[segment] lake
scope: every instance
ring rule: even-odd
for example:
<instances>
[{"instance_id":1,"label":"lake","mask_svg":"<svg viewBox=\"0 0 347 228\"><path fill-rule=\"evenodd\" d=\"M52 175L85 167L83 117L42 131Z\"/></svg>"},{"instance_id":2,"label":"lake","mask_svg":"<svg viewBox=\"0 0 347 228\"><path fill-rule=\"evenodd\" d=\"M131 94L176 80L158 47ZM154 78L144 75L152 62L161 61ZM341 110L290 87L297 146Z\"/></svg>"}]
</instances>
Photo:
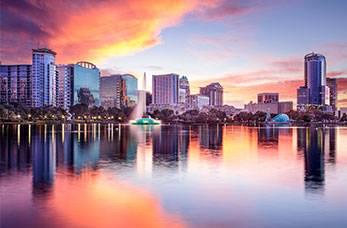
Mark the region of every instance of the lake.
<instances>
[{"instance_id":1,"label":"lake","mask_svg":"<svg viewBox=\"0 0 347 228\"><path fill-rule=\"evenodd\" d=\"M109 124L46 125L0 125L0 227L347 227L347 128L339 127L324 128L310 127L255 127L216 125L188 126L133 126Z\"/></svg>"}]
</instances>

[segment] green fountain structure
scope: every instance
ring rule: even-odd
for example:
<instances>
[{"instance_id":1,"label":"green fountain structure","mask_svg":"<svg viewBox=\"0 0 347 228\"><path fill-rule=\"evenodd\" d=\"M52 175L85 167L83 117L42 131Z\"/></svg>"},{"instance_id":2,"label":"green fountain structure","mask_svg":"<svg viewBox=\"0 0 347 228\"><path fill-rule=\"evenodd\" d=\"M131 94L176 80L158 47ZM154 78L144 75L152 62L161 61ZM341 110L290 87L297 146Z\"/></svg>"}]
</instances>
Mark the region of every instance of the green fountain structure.
<instances>
[{"instance_id":1,"label":"green fountain structure","mask_svg":"<svg viewBox=\"0 0 347 228\"><path fill-rule=\"evenodd\" d=\"M130 121L130 124L135 125L160 125L161 122L152 118L148 115L146 113L146 73L144 73L143 84L143 90L139 90L138 93L138 97L139 97L137 106L135 112L134 119Z\"/></svg>"}]
</instances>

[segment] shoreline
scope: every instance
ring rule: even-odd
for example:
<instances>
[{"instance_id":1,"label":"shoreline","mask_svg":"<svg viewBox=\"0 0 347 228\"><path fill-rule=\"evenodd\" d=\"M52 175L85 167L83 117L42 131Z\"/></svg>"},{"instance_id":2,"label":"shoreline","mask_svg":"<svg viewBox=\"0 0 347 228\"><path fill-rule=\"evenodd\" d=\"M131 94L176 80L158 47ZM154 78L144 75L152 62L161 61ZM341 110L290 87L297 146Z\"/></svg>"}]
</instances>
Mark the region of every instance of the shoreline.
<instances>
[{"instance_id":1,"label":"shoreline","mask_svg":"<svg viewBox=\"0 0 347 228\"><path fill-rule=\"evenodd\" d=\"M192 122L174 121L172 122L165 122L160 125L193 125L191 126L198 125L223 125L246 126L275 126L273 127L282 126L299 127L308 126L320 125L343 126L347 126L347 122L326 122L322 121L318 122L295 122L283 123L251 122L196 122ZM27 121L0 121L0 125L10 125L21 124L26 125L30 124L34 125L51 124L73 124L71 125L78 124L110 124L127 125L131 125L130 122L108 121L82 121L78 120L78 121L74 120L64 121L59 120L53 121Z\"/></svg>"}]
</instances>

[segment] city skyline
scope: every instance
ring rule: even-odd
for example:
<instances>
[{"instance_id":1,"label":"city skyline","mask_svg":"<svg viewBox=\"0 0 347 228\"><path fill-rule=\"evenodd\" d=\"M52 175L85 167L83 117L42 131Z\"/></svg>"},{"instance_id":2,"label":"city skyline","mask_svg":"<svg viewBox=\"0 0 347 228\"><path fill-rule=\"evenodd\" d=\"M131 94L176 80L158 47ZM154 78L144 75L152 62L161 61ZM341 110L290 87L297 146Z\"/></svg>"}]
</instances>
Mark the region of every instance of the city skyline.
<instances>
[{"instance_id":1,"label":"city skyline","mask_svg":"<svg viewBox=\"0 0 347 228\"><path fill-rule=\"evenodd\" d=\"M304 55L313 51L324 55L327 59L327 77L346 77L347 43L345 39L347 32L341 28L346 27L347 16L343 13L347 3L339 1L326 2L322 1L241 1L215 1L182 1L175 3L163 1L156 3L149 1L120 3L118 2L76 1L72 4L54 2L38 3L34 1L3 1L1 9L2 32L0 61L4 64L22 64L31 62L31 48L46 46L57 52L56 63L61 64L83 61L90 61L96 64L101 71L102 76L119 73L131 73L139 78L145 71L149 75L172 73L188 76L191 86L192 93L197 93L200 87L216 81L220 82L224 88L224 102L239 107L256 98L256 94L263 92L278 92L284 100L293 100L296 104L296 89L304 82ZM340 91L346 91L347 79L339 83L339 106L346 106L347 94ZM51 15L50 19L44 22L40 19L47 14ZM113 23L122 19L122 23Z\"/></svg>"}]
</instances>

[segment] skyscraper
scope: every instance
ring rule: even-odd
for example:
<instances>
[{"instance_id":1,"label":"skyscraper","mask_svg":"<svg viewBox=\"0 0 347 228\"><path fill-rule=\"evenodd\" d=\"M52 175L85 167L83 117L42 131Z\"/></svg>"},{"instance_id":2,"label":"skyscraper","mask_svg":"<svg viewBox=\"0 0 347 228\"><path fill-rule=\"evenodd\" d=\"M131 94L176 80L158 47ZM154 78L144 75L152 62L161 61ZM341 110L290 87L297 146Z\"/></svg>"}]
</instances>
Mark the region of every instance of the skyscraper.
<instances>
[{"instance_id":1,"label":"skyscraper","mask_svg":"<svg viewBox=\"0 0 347 228\"><path fill-rule=\"evenodd\" d=\"M58 65L57 68L57 74L58 72L57 79L57 106L62 108L67 109L73 104L72 96L73 92L73 83L74 69L74 65L72 64L66 64L62 65Z\"/></svg>"},{"instance_id":2,"label":"skyscraper","mask_svg":"<svg viewBox=\"0 0 347 228\"><path fill-rule=\"evenodd\" d=\"M326 85L326 60L324 56L319 54L314 53L310 53L305 56L305 86L308 90L309 104L320 105L329 105L329 89Z\"/></svg>"},{"instance_id":3,"label":"skyscraper","mask_svg":"<svg viewBox=\"0 0 347 228\"><path fill-rule=\"evenodd\" d=\"M152 84L153 104L170 104L170 105L179 103L178 102L179 94L179 75L175 74L168 74L164 75L153 75Z\"/></svg>"},{"instance_id":4,"label":"skyscraper","mask_svg":"<svg viewBox=\"0 0 347 228\"><path fill-rule=\"evenodd\" d=\"M32 106L35 107L49 106L51 105L56 106L56 70L55 59L56 53L50 49L44 48L40 48L38 49L33 49L32 62Z\"/></svg>"},{"instance_id":5,"label":"skyscraper","mask_svg":"<svg viewBox=\"0 0 347 228\"><path fill-rule=\"evenodd\" d=\"M31 85L32 73L32 69L31 65L25 64L20 65L0 65L0 103L17 103L26 106L30 107L32 102L31 101L31 92L32 90Z\"/></svg>"},{"instance_id":6,"label":"skyscraper","mask_svg":"<svg viewBox=\"0 0 347 228\"><path fill-rule=\"evenodd\" d=\"M200 90L200 94L205 96L209 97L209 101L211 106L223 106L223 87L219 84L221 83L215 82L217 83L212 83L210 84L205 87L201 87Z\"/></svg>"}]
</instances>

